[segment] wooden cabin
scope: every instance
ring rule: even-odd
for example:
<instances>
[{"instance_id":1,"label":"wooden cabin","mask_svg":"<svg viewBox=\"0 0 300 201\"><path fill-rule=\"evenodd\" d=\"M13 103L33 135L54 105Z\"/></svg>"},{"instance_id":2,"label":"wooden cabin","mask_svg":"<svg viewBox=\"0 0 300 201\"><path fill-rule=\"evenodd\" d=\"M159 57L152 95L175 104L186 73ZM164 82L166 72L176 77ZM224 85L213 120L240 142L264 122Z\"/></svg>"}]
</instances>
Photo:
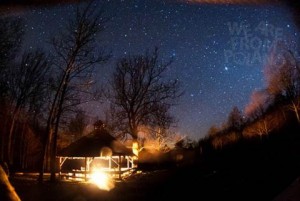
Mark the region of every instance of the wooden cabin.
<instances>
[{"instance_id":1,"label":"wooden cabin","mask_svg":"<svg viewBox=\"0 0 300 201\"><path fill-rule=\"evenodd\" d=\"M128 148L115 138L106 130L104 125L101 121L97 121L94 125L94 131L87 135L82 137L65 148L61 150L58 154L59 162L59 172L60 176L69 179L75 179L79 180L82 179L87 180L87 179L94 169L100 169L111 174L111 175L116 177L121 178L122 174L127 172L135 168L135 160L136 158L132 151L132 149Z\"/></svg>"}]
</instances>

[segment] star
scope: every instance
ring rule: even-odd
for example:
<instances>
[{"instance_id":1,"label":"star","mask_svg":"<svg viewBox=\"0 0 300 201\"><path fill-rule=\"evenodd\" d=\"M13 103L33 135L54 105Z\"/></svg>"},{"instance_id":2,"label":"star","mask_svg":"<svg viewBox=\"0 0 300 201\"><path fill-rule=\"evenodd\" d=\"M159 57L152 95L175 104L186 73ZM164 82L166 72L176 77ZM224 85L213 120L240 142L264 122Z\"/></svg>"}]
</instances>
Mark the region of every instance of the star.
<instances>
[{"instance_id":1,"label":"star","mask_svg":"<svg viewBox=\"0 0 300 201\"><path fill-rule=\"evenodd\" d=\"M295 37L300 34L293 24L287 10L279 7L257 6L222 6L213 4L209 6L197 4L171 3L173 1L149 1L145 0L131 1L121 0L123 6L119 6L120 1L108 1L105 12L111 14L111 18L105 29L96 39L98 50L105 49L112 53L112 58L107 66L97 69L95 76L96 81L104 82L104 87L110 85L103 81L110 80L117 61L121 58L130 55L139 55L152 50L156 45L159 49L160 59L165 60L172 60L172 64L164 75L166 80L175 79L179 80L184 91L186 91L172 110L175 117L180 117L178 125L178 133L190 133L197 139L205 136L209 127L213 124L220 124L226 120L228 111L235 105L242 109L246 106L253 89L264 87L263 62L247 65L239 64L240 55L252 58L257 49L246 48L250 45L242 40L242 44L237 44L243 47L241 51L234 51L229 41L234 41L235 37L242 38L245 31L250 34L254 42L261 40L265 53L270 48L265 41L273 41L268 36L264 36L254 30L261 22L265 22L264 31L272 31L270 27L283 28L282 36L291 35ZM49 38L59 33L60 29L65 27L67 20L73 16L76 3L68 6L56 7L49 9L37 9L33 12L26 12L19 17L24 17L25 31L23 49L29 51L39 47L50 49ZM105 110L105 106L91 104L87 110L91 112L90 116L101 116ZM236 27L236 35L230 35L233 30L229 30L227 23L233 21L239 22ZM227 50L227 59L225 59L223 50ZM250 25L244 30L241 24ZM218 20L215 19L218 12Z\"/></svg>"}]
</instances>

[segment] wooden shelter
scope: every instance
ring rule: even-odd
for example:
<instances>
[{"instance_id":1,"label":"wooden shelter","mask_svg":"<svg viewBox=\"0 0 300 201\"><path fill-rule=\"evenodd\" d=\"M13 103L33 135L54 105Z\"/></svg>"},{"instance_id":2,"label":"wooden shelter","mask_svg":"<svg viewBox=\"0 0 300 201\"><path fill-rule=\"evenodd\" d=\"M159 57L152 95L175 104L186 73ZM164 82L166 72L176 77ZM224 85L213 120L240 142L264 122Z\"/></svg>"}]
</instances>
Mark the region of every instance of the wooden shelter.
<instances>
[{"instance_id":1,"label":"wooden shelter","mask_svg":"<svg viewBox=\"0 0 300 201\"><path fill-rule=\"evenodd\" d=\"M134 160L134 155L131 149L127 148L119 141L115 138L104 128L104 124L100 121L99 121L94 124L95 128L93 132L79 139L68 146L59 152L57 157L59 158L59 173L62 177L62 168L64 164L67 160L79 160L84 161L83 163L84 165L79 168L72 168L71 173L70 170L65 174L69 177L75 178L82 177L86 180L89 174L94 167L99 168L104 171L117 175L121 178L121 174L135 167Z\"/></svg>"}]
</instances>

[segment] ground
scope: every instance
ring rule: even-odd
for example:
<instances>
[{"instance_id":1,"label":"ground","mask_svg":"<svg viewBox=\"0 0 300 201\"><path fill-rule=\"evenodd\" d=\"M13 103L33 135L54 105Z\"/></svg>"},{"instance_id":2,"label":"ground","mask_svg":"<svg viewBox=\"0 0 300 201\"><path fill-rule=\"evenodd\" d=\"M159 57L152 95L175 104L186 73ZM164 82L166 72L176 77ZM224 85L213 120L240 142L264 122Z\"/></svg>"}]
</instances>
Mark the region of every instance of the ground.
<instances>
[{"instance_id":1,"label":"ground","mask_svg":"<svg viewBox=\"0 0 300 201\"><path fill-rule=\"evenodd\" d=\"M202 200L206 201L237 200L242 201L265 200L272 200L276 197L278 198L288 185L278 188L278 183L281 183L280 178L272 175L273 180L267 174L267 177L254 178L253 176L236 174L236 172L233 174L228 171L224 173L216 171L201 172L196 168L188 168L178 169L175 168L166 170L145 171L139 174L135 174L121 182L116 182L116 187L110 191L99 190L95 185L87 183L65 182L50 183L46 181L43 185L39 185L36 181L35 175L31 177L25 176L17 176L11 180L22 201L90 201L124 201L128 200L133 201L141 201L178 200ZM278 200L286 200L282 198Z\"/></svg>"},{"instance_id":2,"label":"ground","mask_svg":"<svg viewBox=\"0 0 300 201\"><path fill-rule=\"evenodd\" d=\"M135 200L149 200L153 197L157 197L153 200L160 200L159 194L155 193L155 191L159 190L160 186L169 179L173 173L173 171L167 170L161 170L157 171L145 172L133 175L125 180L116 182L115 188L110 191L99 190L95 185L89 183L69 182L58 182L54 184L46 181L41 185L38 184L36 180L36 176L16 176L12 179L12 183L14 186L22 201L54 201L52 200L61 201L99 201L103 200L107 201L128 200L134 201Z\"/></svg>"}]
</instances>

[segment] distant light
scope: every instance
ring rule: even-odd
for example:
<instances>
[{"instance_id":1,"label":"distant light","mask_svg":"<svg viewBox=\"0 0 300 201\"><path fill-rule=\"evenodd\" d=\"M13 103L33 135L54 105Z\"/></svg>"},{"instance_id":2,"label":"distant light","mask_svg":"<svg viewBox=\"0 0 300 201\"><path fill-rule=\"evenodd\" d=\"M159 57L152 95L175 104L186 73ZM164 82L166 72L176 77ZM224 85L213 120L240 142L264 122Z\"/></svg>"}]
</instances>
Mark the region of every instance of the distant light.
<instances>
[{"instance_id":1,"label":"distant light","mask_svg":"<svg viewBox=\"0 0 300 201\"><path fill-rule=\"evenodd\" d=\"M230 69L227 67L224 68L226 72L227 71Z\"/></svg>"}]
</instances>

